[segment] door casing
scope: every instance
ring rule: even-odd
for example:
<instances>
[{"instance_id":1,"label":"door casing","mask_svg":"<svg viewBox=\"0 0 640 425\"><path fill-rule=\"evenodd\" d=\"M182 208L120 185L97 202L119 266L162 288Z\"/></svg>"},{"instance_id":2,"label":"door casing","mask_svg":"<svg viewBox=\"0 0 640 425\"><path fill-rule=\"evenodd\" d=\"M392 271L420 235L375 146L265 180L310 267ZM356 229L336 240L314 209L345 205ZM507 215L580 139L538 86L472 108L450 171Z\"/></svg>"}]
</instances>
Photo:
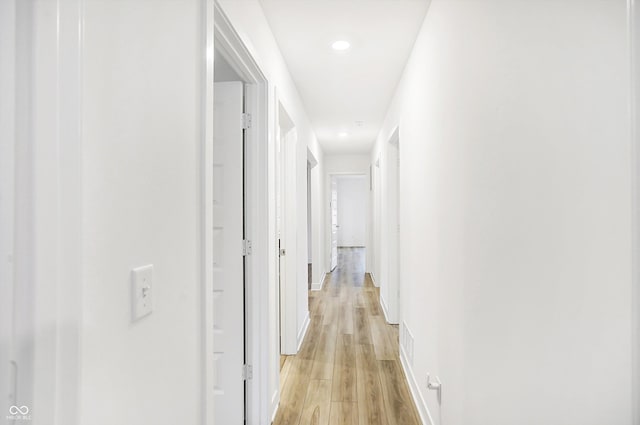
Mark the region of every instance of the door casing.
<instances>
[{"instance_id":1,"label":"door casing","mask_svg":"<svg viewBox=\"0 0 640 425\"><path fill-rule=\"evenodd\" d=\"M245 257L245 303L246 307L245 324L246 329L245 348L246 363L252 365L253 377L246 383L246 424L262 424L262 419L269 416L268 384L269 360L269 290L268 285L258 284L269 276L269 198L270 188L268 182L268 80L216 0L205 0L203 18L205 22L204 47L205 77L203 99L204 105L202 159L202 194L203 262L204 266L203 275L203 366L203 411L204 423L214 424L213 365L213 290L212 267L208 259L212 258L213 249L212 236L212 201L213 173L212 166L205 162L212 154L213 126L213 63L214 49L220 52L245 83L245 111L251 115L251 127L245 131L245 150L244 154L245 174L245 238L251 241L251 254Z\"/></svg>"},{"instance_id":2,"label":"door casing","mask_svg":"<svg viewBox=\"0 0 640 425\"><path fill-rule=\"evenodd\" d=\"M293 355L297 353L298 349L297 308L298 282L297 275L297 218L296 197L297 191L296 168L297 134L295 124L283 106L279 101L276 93L276 142L278 146L276 158L278 174L277 183L278 221L277 226L279 242L279 273L278 277L279 287L280 354Z\"/></svg>"},{"instance_id":3,"label":"door casing","mask_svg":"<svg viewBox=\"0 0 640 425\"><path fill-rule=\"evenodd\" d=\"M627 5L629 40L629 50L631 61L630 84L631 88L630 107L631 116L630 122L631 126L630 130L632 154L632 240L633 247L632 252L632 327L632 397L633 421L634 425L640 425L640 132L638 128L640 117L640 82L637 77L640 70L640 6L637 0L628 0Z\"/></svg>"}]
</instances>

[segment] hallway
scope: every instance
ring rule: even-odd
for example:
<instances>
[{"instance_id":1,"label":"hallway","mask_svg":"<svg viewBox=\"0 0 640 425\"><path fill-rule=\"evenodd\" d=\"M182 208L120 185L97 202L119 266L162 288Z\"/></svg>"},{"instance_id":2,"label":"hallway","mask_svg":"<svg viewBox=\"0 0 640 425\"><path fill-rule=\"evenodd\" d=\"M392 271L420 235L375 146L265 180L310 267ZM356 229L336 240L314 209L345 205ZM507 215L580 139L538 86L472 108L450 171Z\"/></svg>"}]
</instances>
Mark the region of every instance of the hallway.
<instances>
[{"instance_id":1,"label":"hallway","mask_svg":"<svg viewBox=\"0 0 640 425\"><path fill-rule=\"evenodd\" d=\"M0 0L0 425L112 425L150 425L640 425L640 0L150 0Z\"/></svg>"},{"instance_id":2,"label":"hallway","mask_svg":"<svg viewBox=\"0 0 640 425\"><path fill-rule=\"evenodd\" d=\"M274 425L325 424L374 425L378 424L401 425L420 424L410 395L398 356L398 327L387 324L379 305L379 289L374 287L369 276L365 274L365 248L340 248L337 268L326 277L325 285L321 291L310 292L310 301L311 324L298 355L285 357L281 372L281 401Z\"/></svg>"}]
</instances>

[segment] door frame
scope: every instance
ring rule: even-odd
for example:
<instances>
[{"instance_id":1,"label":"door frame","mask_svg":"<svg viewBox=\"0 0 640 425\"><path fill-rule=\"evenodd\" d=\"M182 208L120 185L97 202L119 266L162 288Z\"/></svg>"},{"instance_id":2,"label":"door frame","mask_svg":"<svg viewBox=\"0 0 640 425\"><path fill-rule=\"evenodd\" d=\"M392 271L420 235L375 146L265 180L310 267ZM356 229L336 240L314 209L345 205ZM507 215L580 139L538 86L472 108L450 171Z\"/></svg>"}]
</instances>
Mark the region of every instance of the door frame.
<instances>
[{"instance_id":1,"label":"door frame","mask_svg":"<svg viewBox=\"0 0 640 425\"><path fill-rule=\"evenodd\" d=\"M328 258L326 262L328 271L330 270L331 264L331 231L332 227L331 216L331 182L333 178L338 178L342 176L361 176L365 178L369 177L369 173L360 171L360 172L355 171L353 172L331 172L327 173L326 186L326 203L328 210L327 216L325 221L326 223L326 244L325 251L328 252ZM365 223L365 252L372 248L372 241L370 233L371 227L369 222L370 218L370 214L366 214L367 223ZM369 204L368 209L372 207L370 204L371 201L368 195L366 197Z\"/></svg>"},{"instance_id":2,"label":"door frame","mask_svg":"<svg viewBox=\"0 0 640 425\"><path fill-rule=\"evenodd\" d=\"M324 271L324 264L320 260L322 250L318 250L318 242L323 240L321 231L318 233L318 225L321 224L318 214L314 213L314 196L318 196L314 191L315 186L314 181L321 180L322 176L318 174L318 160L311 150L307 146L307 163L310 168L308 176L309 180L307 190L309 212L307 213L308 225L310 231L308 245L309 252L307 256L311 256L312 272L310 277L311 281L311 291L321 290L323 284L325 272ZM319 277L319 279L314 279L314 276Z\"/></svg>"},{"instance_id":3,"label":"door frame","mask_svg":"<svg viewBox=\"0 0 640 425\"><path fill-rule=\"evenodd\" d=\"M0 5L0 33L2 40L0 48L0 88L8 88L0 106L6 120L1 130L2 138L2 191L10 211L4 211L0 223L3 242L0 255L0 261L12 264L3 268L2 283L6 277L11 284L0 286L1 304L12 301L15 314L11 322L0 326L1 337L12 326L14 333L11 370L0 365L0 377L12 376L3 383L13 380L23 385L19 392L29 396L16 400L21 404L38 403L38 417L51 419L52 423L78 424L79 418L82 311L82 281L81 276L82 254L81 228L82 218L82 103L82 0L71 0L63 2L25 2L11 0ZM0 400L0 415L4 416L8 410L8 398ZM3 238L6 230L13 234L10 238Z\"/></svg>"},{"instance_id":4,"label":"door frame","mask_svg":"<svg viewBox=\"0 0 640 425\"><path fill-rule=\"evenodd\" d=\"M630 65L630 133L632 156L632 186L632 298L631 304L632 320L632 412L633 424L640 425L640 132L637 127L640 117L640 82L636 74L640 71L640 7L635 0L628 0L627 4Z\"/></svg>"},{"instance_id":5,"label":"door frame","mask_svg":"<svg viewBox=\"0 0 640 425\"><path fill-rule=\"evenodd\" d=\"M8 412L10 404L19 403L15 398L17 382L17 365L15 361L14 340L14 267L11 262L14 256L15 202L15 178L16 132L15 125L17 92L15 71L17 67L15 47L17 26L12 17L16 15L16 4L12 1L0 3L0 69L0 92L5 93L0 99L0 116L6 117L0 126L0 164L0 222L0 260L3 265L0 269L0 325L0 340L7 343L7 349L0 350L0 391L3 395L10 394L0 398L0 415Z\"/></svg>"},{"instance_id":6,"label":"door frame","mask_svg":"<svg viewBox=\"0 0 640 425\"><path fill-rule=\"evenodd\" d=\"M260 284L269 274L268 251L268 129L268 80L216 0L206 0L203 16L205 29L204 52L205 68L203 85L206 89L202 96L203 107L202 182L202 219L203 285L203 376L203 411L204 423L214 424L213 313L213 268L210 260L213 253L212 210L213 170L208 160L213 156L214 60L214 50L220 52L245 83L245 109L252 117L251 128L245 131L245 150L244 154L245 174L245 238L251 241L251 253L245 257L245 360L253 369L253 377L246 381L245 398L246 420L248 424L260 424L260 419L268 416L268 318L268 285Z\"/></svg>"},{"instance_id":7,"label":"door frame","mask_svg":"<svg viewBox=\"0 0 640 425\"><path fill-rule=\"evenodd\" d=\"M372 281L376 287L380 287L380 283L382 279L381 257L382 259L381 246L382 233L381 230L382 224L381 215L382 205L381 174L382 170L380 157L382 153L378 152L375 160L371 167L372 179L372 223L371 227L372 235L371 239L373 251L371 258L372 259L371 272Z\"/></svg>"},{"instance_id":8,"label":"door frame","mask_svg":"<svg viewBox=\"0 0 640 425\"><path fill-rule=\"evenodd\" d=\"M277 283L279 290L278 302L280 349L280 355L294 355L299 351L298 318L298 287L300 283L297 275L298 257L297 236L298 232L297 219L297 151L298 137L295 123L280 101L276 88L274 100L276 139L277 144L275 165L278 170L277 185L278 197L280 204L280 221L276 226L276 231L281 233L279 238L281 242L279 249L285 249L284 262L283 268L281 256L278 252L277 258L278 266ZM276 234L276 246L278 242L278 234Z\"/></svg>"},{"instance_id":9,"label":"door frame","mask_svg":"<svg viewBox=\"0 0 640 425\"><path fill-rule=\"evenodd\" d=\"M400 256L399 252L400 240L400 234L391 230L398 227L400 222L400 167L399 163L400 147L399 126L396 126L384 147L385 155L382 166L384 182L381 186L382 194L381 223L381 254L380 258L381 278L380 285L386 287L381 290L380 303L387 322L391 324L400 324ZM397 157L394 165L392 162L390 153L392 149L396 149Z\"/></svg>"},{"instance_id":10,"label":"door frame","mask_svg":"<svg viewBox=\"0 0 640 425\"><path fill-rule=\"evenodd\" d=\"M329 225L328 229L329 239L329 250L328 252L329 264L328 268L329 272L333 272L337 268L338 258L338 254L337 249L339 248L338 243L339 236L338 234L339 230L335 229L336 237L335 241L336 247L336 262L334 266L333 259L334 259L333 252L334 241L333 237L334 231L334 183L335 185L336 205L338 196L337 189L337 177L334 175L330 175L328 188L329 194ZM335 205L336 228L339 228L337 217L338 215L338 207Z\"/></svg>"}]
</instances>

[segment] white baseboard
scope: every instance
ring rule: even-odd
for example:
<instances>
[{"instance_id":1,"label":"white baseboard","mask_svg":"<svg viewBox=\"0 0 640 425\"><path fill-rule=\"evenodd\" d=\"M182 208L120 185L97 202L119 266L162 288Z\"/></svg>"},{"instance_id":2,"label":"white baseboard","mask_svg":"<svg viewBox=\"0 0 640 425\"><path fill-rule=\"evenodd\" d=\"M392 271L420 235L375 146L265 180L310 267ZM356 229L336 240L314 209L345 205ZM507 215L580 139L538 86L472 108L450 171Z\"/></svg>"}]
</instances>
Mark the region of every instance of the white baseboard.
<instances>
[{"instance_id":1,"label":"white baseboard","mask_svg":"<svg viewBox=\"0 0 640 425\"><path fill-rule=\"evenodd\" d=\"M271 404L272 413L271 417L271 421L270 424L274 422L278 411L280 398L280 394L278 390L276 390L273 395L272 397Z\"/></svg>"},{"instance_id":2,"label":"white baseboard","mask_svg":"<svg viewBox=\"0 0 640 425\"><path fill-rule=\"evenodd\" d=\"M379 285L377 283L373 272L369 272L369 274L373 283L375 287L379 287Z\"/></svg>"},{"instance_id":3,"label":"white baseboard","mask_svg":"<svg viewBox=\"0 0 640 425\"><path fill-rule=\"evenodd\" d=\"M297 351L300 351L301 346L308 329L309 328L310 320L309 312L307 311L305 319L303 324L299 332L298 331L297 344Z\"/></svg>"},{"instance_id":4,"label":"white baseboard","mask_svg":"<svg viewBox=\"0 0 640 425\"><path fill-rule=\"evenodd\" d=\"M389 319L388 311L387 310L387 306L385 301L382 295L380 295L379 300L380 298L380 302L379 302L384 315L385 319L387 322L387 323L391 323Z\"/></svg>"},{"instance_id":5,"label":"white baseboard","mask_svg":"<svg viewBox=\"0 0 640 425\"><path fill-rule=\"evenodd\" d=\"M398 325L400 323L397 321L393 321L389 319L390 316L388 312L388 307L384 299L381 294L380 297L380 305L387 323L394 325Z\"/></svg>"},{"instance_id":6,"label":"white baseboard","mask_svg":"<svg viewBox=\"0 0 640 425\"><path fill-rule=\"evenodd\" d=\"M421 421L423 425L435 425L426 403L419 389L418 383L412 369L409 366L407 361L405 352L402 346L400 348L400 356L401 364L408 382L411 395L417 408Z\"/></svg>"},{"instance_id":7,"label":"white baseboard","mask_svg":"<svg viewBox=\"0 0 640 425\"><path fill-rule=\"evenodd\" d=\"M312 282L311 286L311 290L314 291L318 291L322 290L324 284L325 276L326 278L326 273L323 273L322 277L320 280L320 282Z\"/></svg>"}]
</instances>

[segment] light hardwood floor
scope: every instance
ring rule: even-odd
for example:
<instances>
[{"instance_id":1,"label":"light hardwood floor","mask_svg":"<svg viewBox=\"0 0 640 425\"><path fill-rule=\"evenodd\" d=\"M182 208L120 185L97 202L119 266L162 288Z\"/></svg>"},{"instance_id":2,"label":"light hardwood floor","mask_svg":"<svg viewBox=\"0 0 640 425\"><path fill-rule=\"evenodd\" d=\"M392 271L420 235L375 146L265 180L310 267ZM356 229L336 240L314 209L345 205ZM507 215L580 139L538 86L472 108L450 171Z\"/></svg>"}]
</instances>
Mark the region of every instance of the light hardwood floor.
<instances>
[{"instance_id":1,"label":"light hardwood floor","mask_svg":"<svg viewBox=\"0 0 640 425\"><path fill-rule=\"evenodd\" d=\"M311 292L309 302L311 322L307 335L298 354L294 356L284 356L281 360L281 398L280 405L274 425L420 425L418 415L410 395L398 355L398 328L387 324L379 304L379 291L365 272L364 248L340 248L338 266L327 278L322 291Z\"/></svg>"}]
</instances>

